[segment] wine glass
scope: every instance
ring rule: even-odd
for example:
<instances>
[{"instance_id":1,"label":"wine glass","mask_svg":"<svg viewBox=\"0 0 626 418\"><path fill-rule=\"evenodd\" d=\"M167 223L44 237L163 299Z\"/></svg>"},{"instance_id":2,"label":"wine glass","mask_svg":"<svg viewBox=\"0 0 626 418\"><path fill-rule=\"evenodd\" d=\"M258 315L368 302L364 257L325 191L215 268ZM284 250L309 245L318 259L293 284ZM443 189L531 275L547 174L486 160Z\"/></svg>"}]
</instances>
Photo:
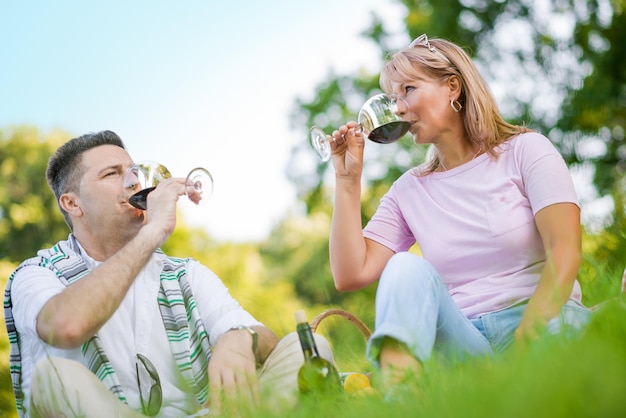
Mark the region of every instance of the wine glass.
<instances>
[{"instance_id":1,"label":"wine glass","mask_svg":"<svg viewBox=\"0 0 626 418\"><path fill-rule=\"evenodd\" d=\"M152 161L147 161L133 164L127 171L124 177L124 188L133 194L128 199L129 204L137 208L143 210L147 210L147 195L163 180L172 177L170 171L162 164ZM185 194L193 203L198 204L205 203L212 193L213 185L213 178L209 171L201 167L197 167L190 171L186 178L186 183Z\"/></svg>"},{"instance_id":2,"label":"wine glass","mask_svg":"<svg viewBox=\"0 0 626 418\"><path fill-rule=\"evenodd\" d=\"M362 132L371 141L383 144L391 143L396 141L406 134L410 126L408 122L401 119L397 114L397 98L389 96L385 94L378 94L368 99L361 108L358 115L358 126L355 128L357 132ZM310 137L313 147L322 161L329 161L332 152L330 142L335 140L331 136L326 134L320 127L313 126L310 131Z\"/></svg>"}]
</instances>

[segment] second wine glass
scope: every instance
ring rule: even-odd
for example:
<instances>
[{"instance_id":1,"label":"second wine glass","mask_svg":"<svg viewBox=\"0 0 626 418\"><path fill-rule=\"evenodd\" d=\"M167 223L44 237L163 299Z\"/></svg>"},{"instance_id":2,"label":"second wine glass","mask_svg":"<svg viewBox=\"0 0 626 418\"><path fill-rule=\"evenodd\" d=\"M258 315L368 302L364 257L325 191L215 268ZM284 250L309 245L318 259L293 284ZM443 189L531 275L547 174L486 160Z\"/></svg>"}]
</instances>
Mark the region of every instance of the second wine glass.
<instances>
[{"instance_id":1,"label":"second wine glass","mask_svg":"<svg viewBox=\"0 0 626 418\"><path fill-rule=\"evenodd\" d=\"M403 120L397 113L397 98L389 96L385 94L378 94L368 99L361 108L358 115L358 124L356 128L357 132L362 132L370 140L374 142L385 144L391 143L396 141L406 134L410 126L409 122ZM313 126L310 131L310 139L313 147L322 161L329 161L332 152L330 142L334 140L331 136L326 134L320 127Z\"/></svg>"},{"instance_id":2,"label":"second wine glass","mask_svg":"<svg viewBox=\"0 0 626 418\"><path fill-rule=\"evenodd\" d=\"M147 195L156 188L160 182L172 176L169 170L162 164L152 161L147 161L133 164L127 171L124 178L124 188L131 193L128 200L131 205L142 210L147 210ZM213 180L212 176L208 170L204 168L198 167L190 171L186 178L186 183L185 194L194 204L204 204L208 200L212 193L213 185Z\"/></svg>"}]
</instances>

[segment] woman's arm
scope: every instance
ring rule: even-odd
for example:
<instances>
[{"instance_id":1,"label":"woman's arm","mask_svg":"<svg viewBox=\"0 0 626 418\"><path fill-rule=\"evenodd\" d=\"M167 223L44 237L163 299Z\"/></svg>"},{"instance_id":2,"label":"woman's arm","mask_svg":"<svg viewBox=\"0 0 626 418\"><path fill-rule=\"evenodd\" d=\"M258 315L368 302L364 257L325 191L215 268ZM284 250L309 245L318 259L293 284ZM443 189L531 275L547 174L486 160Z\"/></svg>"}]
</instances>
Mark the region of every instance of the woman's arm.
<instances>
[{"instance_id":1,"label":"woman's arm","mask_svg":"<svg viewBox=\"0 0 626 418\"><path fill-rule=\"evenodd\" d=\"M393 254L393 251L371 240L364 238L362 230L361 207L361 178L363 162L364 136L354 132L355 122L351 122L332 133L336 141L331 141L333 152L332 157L336 175L336 189L329 244L330 262L336 288L341 291L356 290L364 287L378 279L386 263Z\"/></svg>"},{"instance_id":2,"label":"woman's arm","mask_svg":"<svg viewBox=\"0 0 626 418\"><path fill-rule=\"evenodd\" d=\"M551 319L557 316L570 295L581 263L581 243L580 210L578 206L572 203L557 203L542 209L535 215L535 221L543 242L546 254L546 263L536 289L529 302L520 324L515 333L516 342L522 342L535 339L540 331L547 323Z\"/></svg>"}]
</instances>

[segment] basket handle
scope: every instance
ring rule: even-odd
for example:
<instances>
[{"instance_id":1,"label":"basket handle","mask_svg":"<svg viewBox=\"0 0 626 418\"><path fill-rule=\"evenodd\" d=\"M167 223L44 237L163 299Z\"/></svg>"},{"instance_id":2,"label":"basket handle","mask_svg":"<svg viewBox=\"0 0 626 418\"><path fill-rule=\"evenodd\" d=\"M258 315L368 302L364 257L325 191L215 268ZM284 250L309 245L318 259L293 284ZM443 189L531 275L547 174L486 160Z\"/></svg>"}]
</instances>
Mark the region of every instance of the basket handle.
<instances>
[{"instance_id":1,"label":"basket handle","mask_svg":"<svg viewBox=\"0 0 626 418\"><path fill-rule=\"evenodd\" d=\"M330 316L337 315L342 317L346 319L352 323L361 333L367 341L371 335L371 331L363 321L358 318L358 317L347 311L342 309L335 308L333 309L329 309L324 311L319 314L311 321L310 325L313 332L315 332L321 321Z\"/></svg>"}]
</instances>

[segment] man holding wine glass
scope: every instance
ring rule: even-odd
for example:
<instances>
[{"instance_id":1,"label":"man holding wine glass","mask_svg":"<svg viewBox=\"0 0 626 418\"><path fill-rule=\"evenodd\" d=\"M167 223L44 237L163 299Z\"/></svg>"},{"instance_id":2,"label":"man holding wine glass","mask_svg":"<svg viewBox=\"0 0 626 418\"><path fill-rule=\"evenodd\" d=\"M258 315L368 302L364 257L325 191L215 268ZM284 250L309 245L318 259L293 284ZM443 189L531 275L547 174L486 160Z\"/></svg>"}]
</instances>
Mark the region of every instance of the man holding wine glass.
<instances>
[{"instance_id":1,"label":"man holding wine glass","mask_svg":"<svg viewBox=\"0 0 626 418\"><path fill-rule=\"evenodd\" d=\"M17 409L20 417L37 416L47 417L70 416L98 417L107 416L196 416L226 408L244 400L253 405L266 395L281 395L287 402L297 390L297 375L303 356L295 332L281 340L239 305L219 278L205 266L194 260L169 257L159 250L175 229L177 200L188 192L189 179L164 176L147 197L147 210L139 209L131 204L126 175L133 162L120 138L110 130L79 136L62 145L49 160L46 176L71 232L69 237L21 264L9 279L5 295L5 318L11 344L11 370ZM326 357L333 358L327 342L319 337L318 345Z\"/></svg>"}]
</instances>

